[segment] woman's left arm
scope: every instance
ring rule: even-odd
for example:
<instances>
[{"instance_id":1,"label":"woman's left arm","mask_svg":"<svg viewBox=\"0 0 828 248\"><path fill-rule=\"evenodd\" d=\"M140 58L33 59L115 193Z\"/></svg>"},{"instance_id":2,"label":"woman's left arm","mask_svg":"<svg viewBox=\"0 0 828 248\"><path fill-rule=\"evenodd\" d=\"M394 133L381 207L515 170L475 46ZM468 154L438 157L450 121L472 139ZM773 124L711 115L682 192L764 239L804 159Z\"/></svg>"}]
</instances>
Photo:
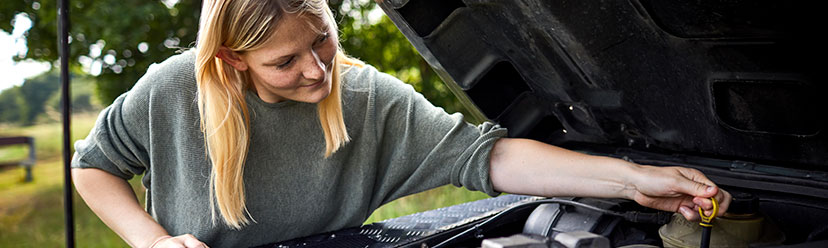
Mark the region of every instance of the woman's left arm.
<instances>
[{"instance_id":1,"label":"woman's left arm","mask_svg":"<svg viewBox=\"0 0 828 248\"><path fill-rule=\"evenodd\" d=\"M490 154L490 177L495 191L552 197L557 196L568 196L610 198L623 198L633 200L644 206L662 210L680 213L689 220L699 220L697 206L707 211L712 210L712 203L708 198L715 197L719 205L718 216L725 212L731 200L730 194L720 189L700 172L694 169L681 167L660 167L639 165L615 158L587 155L527 139L502 138L496 142Z\"/></svg>"}]
</instances>

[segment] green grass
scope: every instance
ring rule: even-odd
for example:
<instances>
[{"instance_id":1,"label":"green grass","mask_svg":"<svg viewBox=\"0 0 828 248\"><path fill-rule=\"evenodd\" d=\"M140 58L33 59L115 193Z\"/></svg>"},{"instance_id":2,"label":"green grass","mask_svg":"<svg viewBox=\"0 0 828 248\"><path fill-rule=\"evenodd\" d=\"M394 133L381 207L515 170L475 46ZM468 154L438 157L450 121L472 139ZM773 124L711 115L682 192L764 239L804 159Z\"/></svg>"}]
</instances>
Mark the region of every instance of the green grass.
<instances>
[{"instance_id":1,"label":"green grass","mask_svg":"<svg viewBox=\"0 0 828 248\"><path fill-rule=\"evenodd\" d=\"M27 146L23 145L14 145L10 146L5 146L0 149L0 163L9 162L19 161L24 160L28 157L27 155L29 150Z\"/></svg>"},{"instance_id":2,"label":"green grass","mask_svg":"<svg viewBox=\"0 0 828 248\"><path fill-rule=\"evenodd\" d=\"M391 202L375 210L365 223L366 224L410 214L471 201L489 198L485 193L467 190L463 188L458 188L451 185L447 185L427 191L401 198Z\"/></svg>"},{"instance_id":3,"label":"green grass","mask_svg":"<svg viewBox=\"0 0 828 248\"><path fill-rule=\"evenodd\" d=\"M49 123L30 126L12 126L5 124L0 127L0 136L30 136L34 138L36 154L38 160L45 160L60 159L62 148L62 123ZM84 139L93 125L97 116L94 114L79 114L72 117L72 129L71 140L77 140ZM8 148L0 147L0 159L4 156L22 158L26 156L27 148L20 149L21 146L12 146ZM3 152L4 150L17 148L17 152L11 151Z\"/></svg>"},{"instance_id":4,"label":"green grass","mask_svg":"<svg viewBox=\"0 0 828 248\"><path fill-rule=\"evenodd\" d=\"M24 172L21 168L0 170L0 247L63 247L65 242L62 187L63 183L63 164L61 160L61 127L59 123L52 123L25 127L3 126L0 130L0 136L14 136L25 135L34 137L38 160L33 169L34 182L23 182ZM369 223L423 211L457 204L469 201L487 198L485 194L451 186L445 186L402 198L387 204L376 210L365 223ZM76 242L77 247L127 247L121 239L100 221L75 192L73 200ZM95 115L81 115L73 118L72 140L84 139L94 123ZM0 159L15 159L25 156L27 148L11 147L0 149ZM143 190L140 184L140 176L130 181L143 203Z\"/></svg>"},{"instance_id":5,"label":"green grass","mask_svg":"<svg viewBox=\"0 0 828 248\"><path fill-rule=\"evenodd\" d=\"M0 173L0 229L0 247L63 247L65 240L63 198L62 162L57 160L51 162L37 164L34 171L34 181L29 183L22 183L21 176L14 173ZM122 247L126 246L120 238L103 224L75 193L73 197L76 233L76 243L78 247ZM136 179L130 181L136 190L141 193L141 187Z\"/></svg>"},{"instance_id":6,"label":"green grass","mask_svg":"<svg viewBox=\"0 0 828 248\"><path fill-rule=\"evenodd\" d=\"M0 247L61 247L65 245L65 238L63 204L63 165L60 154L61 134L61 127L59 123L51 123L25 127L4 127L0 132L1 136L14 136L25 135L34 137L38 159L33 169L33 182L24 182L24 172L22 168L12 168L0 171ZM73 203L75 211L76 243L77 247L125 247L125 243L99 220L75 193ZM84 139L94 123L95 115L81 115L73 118L73 140ZM8 147L0 150L0 153L9 158L25 157L28 148ZM131 183L137 192L142 192L138 179L133 179Z\"/></svg>"}]
</instances>

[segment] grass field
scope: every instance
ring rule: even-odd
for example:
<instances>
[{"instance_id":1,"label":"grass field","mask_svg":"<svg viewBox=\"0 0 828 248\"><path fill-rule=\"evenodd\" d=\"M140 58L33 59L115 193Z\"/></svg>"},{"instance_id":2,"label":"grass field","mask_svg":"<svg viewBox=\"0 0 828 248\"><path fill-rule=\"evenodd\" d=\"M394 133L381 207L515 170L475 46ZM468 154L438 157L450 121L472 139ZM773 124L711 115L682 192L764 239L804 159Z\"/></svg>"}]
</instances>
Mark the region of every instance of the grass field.
<instances>
[{"instance_id":1,"label":"grass field","mask_svg":"<svg viewBox=\"0 0 828 248\"><path fill-rule=\"evenodd\" d=\"M27 127L0 126L0 136L14 136L25 135L34 137L38 160L34 168L34 182L23 182L24 172L22 168L0 170L0 247L63 247L65 241L62 187L63 183L63 164L61 160L61 127L58 122ZM458 204L469 201L487 198L485 194L447 186L399 199L388 204L375 211L365 223L369 223L431 209ZM75 193L74 197L76 245L80 247L125 247L126 245L118 236L107 228L89 209ZM72 139L76 140L84 138L94 123L96 116L87 114L73 117ZM0 161L10 161L24 158L27 152L25 147L12 147L0 148ZM137 177L130 181L139 196L144 194Z\"/></svg>"}]
</instances>

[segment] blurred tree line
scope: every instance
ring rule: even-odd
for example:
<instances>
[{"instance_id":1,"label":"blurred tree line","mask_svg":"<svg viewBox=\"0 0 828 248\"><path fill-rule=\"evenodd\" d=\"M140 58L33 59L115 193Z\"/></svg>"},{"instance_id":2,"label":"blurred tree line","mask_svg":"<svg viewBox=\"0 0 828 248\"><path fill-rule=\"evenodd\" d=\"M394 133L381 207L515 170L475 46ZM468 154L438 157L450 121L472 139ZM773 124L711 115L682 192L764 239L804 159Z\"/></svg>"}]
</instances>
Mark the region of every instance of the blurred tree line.
<instances>
[{"instance_id":1,"label":"blurred tree line","mask_svg":"<svg viewBox=\"0 0 828 248\"><path fill-rule=\"evenodd\" d=\"M3 90L0 94L0 123L6 123L24 125L29 125L45 121L60 121L61 101L59 74L54 70L26 80L21 86L17 86ZM81 76L73 75L72 83L70 91L71 95L72 113L97 111L102 108L100 103L94 97L94 80L88 76Z\"/></svg>"},{"instance_id":2,"label":"blurred tree line","mask_svg":"<svg viewBox=\"0 0 828 248\"><path fill-rule=\"evenodd\" d=\"M117 96L130 89L152 63L160 62L184 48L193 47L197 32L201 0L154 0L70 0L70 48L73 73L91 76L97 98L104 105L111 103ZM356 57L412 85L433 103L451 113L465 110L449 90L394 25L371 0L328 0L339 24L342 47L350 55ZM21 14L32 20L33 26L25 35L28 48L26 56L14 58L20 60L31 59L56 63L58 58L57 45L56 1L28 0L4 1L0 9L0 29L11 33L15 16ZM10 106L21 106L20 97L4 96L26 94L26 87L42 88L46 90L58 87L59 81L51 74L28 80L23 86L4 91L0 97L0 115L8 115L10 119L25 117L23 123L31 123L29 115L38 113L6 113ZM30 111L38 111L38 104L25 101Z\"/></svg>"}]
</instances>

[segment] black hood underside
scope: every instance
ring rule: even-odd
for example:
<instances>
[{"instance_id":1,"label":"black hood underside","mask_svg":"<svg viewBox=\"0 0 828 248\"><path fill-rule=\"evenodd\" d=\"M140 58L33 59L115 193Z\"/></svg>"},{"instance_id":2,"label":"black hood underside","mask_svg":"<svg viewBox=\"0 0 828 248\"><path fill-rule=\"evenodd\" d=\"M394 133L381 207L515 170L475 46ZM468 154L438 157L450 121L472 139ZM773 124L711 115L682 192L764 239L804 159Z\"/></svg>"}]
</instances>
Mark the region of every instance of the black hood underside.
<instances>
[{"instance_id":1,"label":"black hood underside","mask_svg":"<svg viewBox=\"0 0 828 248\"><path fill-rule=\"evenodd\" d=\"M828 151L826 85L824 73L825 44L814 37L823 30L818 1L722 0L625 0L603 1L529 0L515 1L474 0L385 0L379 5L462 100L481 117L495 121L509 128L511 137L525 137L572 148L625 148L666 155L689 156L768 164L791 169L823 172L828 170Z\"/></svg>"}]
</instances>

